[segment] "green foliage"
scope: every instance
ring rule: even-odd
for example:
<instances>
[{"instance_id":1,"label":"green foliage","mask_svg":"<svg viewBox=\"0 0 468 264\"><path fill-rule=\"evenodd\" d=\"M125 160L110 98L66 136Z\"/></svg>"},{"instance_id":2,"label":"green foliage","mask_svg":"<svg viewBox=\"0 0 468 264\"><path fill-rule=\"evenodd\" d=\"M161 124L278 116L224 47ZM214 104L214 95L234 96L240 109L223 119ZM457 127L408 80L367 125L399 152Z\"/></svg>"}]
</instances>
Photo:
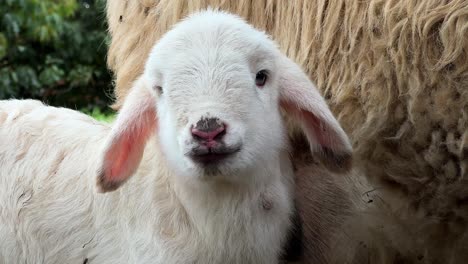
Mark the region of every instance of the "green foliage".
<instances>
[{"instance_id":1,"label":"green foliage","mask_svg":"<svg viewBox=\"0 0 468 264\"><path fill-rule=\"evenodd\" d=\"M105 0L0 0L0 99L11 98L33 98L40 99L50 104L78 108L105 107L110 101L106 93L111 88L111 78L105 63L107 44L107 39L104 10Z\"/></svg>"},{"instance_id":2,"label":"green foliage","mask_svg":"<svg viewBox=\"0 0 468 264\"><path fill-rule=\"evenodd\" d=\"M99 108L98 107L94 107L92 110L86 109L82 109L82 112L91 116L97 120L99 121L106 122L108 123L113 121L115 119L116 115L114 112L108 111L103 111Z\"/></svg>"}]
</instances>

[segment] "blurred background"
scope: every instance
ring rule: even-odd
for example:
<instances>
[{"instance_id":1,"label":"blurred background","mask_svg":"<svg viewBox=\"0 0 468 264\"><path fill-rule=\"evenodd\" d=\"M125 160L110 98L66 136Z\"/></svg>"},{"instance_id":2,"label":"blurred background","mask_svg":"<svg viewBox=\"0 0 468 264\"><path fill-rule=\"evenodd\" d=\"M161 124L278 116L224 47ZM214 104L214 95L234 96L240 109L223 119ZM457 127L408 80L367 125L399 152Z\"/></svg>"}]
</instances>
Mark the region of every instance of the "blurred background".
<instances>
[{"instance_id":1,"label":"blurred background","mask_svg":"<svg viewBox=\"0 0 468 264\"><path fill-rule=\"evenodd\" d=\"M38 99L50 105L67 107L81 111L91 115L98 119L106 121L111 120L114 114L108 106L112 101L112 80L110 71L106 68L106 57L108 38L106 30L105 9L105 0L0 0L0 99L18 98L16 99L31 98Z\"/></svg>"}]
</instances>

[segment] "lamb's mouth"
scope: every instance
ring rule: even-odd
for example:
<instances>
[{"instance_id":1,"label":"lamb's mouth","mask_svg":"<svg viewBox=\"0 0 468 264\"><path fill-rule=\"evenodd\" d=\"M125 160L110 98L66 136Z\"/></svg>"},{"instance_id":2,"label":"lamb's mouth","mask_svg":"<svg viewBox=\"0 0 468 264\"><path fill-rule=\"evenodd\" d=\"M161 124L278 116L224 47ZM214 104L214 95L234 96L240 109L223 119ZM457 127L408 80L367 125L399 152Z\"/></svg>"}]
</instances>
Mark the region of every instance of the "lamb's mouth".
<instances>
[{"instance_id":1,"label":"lamb's mouth","mask_svg":"<svg viewBox=\"0 0 468 264\"><path fill-rule=\"evenodd\" d=\"M203 166L217 165L218 164L233 156L241 150L241 146L237 146L229 147L223 146L212 148L200 147L193 148L187 155L192 161Z\"/></svg>"}]
</instances>

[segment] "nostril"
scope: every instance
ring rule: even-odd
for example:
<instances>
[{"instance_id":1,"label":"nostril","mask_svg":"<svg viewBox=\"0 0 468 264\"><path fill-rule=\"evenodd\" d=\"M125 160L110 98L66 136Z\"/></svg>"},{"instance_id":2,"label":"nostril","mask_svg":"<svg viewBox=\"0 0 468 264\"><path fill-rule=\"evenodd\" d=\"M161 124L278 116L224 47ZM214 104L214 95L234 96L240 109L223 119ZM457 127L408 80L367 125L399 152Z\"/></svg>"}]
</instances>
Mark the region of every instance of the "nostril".
<instances>
[{"instance_id":1,"label":"nostril","mask_svg":"<svg viewBox=\"0 0 468 264\"><path fill-rule=\"evenodd\" d=\"M193 129L191 130L193 138L197 140L201 140L203 139L202 135L201 137L197 130Z\"/></svg>"},{"instance_id":2,"label":"nostril","mask_svg":"<svg viewBox=\"0 0 468 264\"><path fill-rule=\"evenodd\" d=\"M193 137L198 140L220 140L226 133L224 124L220 124L220 125L216 127L211 130L201 130L196 127L192 128L191 131Z\"/></svg>"},{"instance_id":3,"label":"nostril","mask_svg":"<svg viewBox=\"0 0 468 264\"><path fill-rule=\"evenodd\" d=\"M222 139L226 133L225 127L223 124L222 131L217 134L213 139L218 140Z\"/></svg>"}]
</instances>

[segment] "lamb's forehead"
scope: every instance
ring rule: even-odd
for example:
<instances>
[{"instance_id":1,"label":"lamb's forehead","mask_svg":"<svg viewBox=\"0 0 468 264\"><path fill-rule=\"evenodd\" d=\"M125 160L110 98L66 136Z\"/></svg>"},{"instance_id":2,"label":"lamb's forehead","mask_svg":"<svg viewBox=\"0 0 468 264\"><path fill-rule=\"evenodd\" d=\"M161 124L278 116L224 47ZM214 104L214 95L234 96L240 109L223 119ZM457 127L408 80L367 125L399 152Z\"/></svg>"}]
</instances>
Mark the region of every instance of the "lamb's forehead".
<instances>
[{"instance_id":1,"label":"lamb's forehead","mask_svg":"<svg viewBox=\"0 0 468 264\"><path fill-rule=\"evenodd\" d=\"M153 50L153 56L163 60L173 58L178 55L186 57L187 53L193 54L193 50L197 50L201 52L212 50L225 51L225 52L242 54L246 56L258 55L258 57L267 57L278 52L276 45L266 34L254 28L239 17L231 14L220 11L207 10L193 14L175 25L173 29L166 33L157 44Z\"/></svg>"}]
</instances>

